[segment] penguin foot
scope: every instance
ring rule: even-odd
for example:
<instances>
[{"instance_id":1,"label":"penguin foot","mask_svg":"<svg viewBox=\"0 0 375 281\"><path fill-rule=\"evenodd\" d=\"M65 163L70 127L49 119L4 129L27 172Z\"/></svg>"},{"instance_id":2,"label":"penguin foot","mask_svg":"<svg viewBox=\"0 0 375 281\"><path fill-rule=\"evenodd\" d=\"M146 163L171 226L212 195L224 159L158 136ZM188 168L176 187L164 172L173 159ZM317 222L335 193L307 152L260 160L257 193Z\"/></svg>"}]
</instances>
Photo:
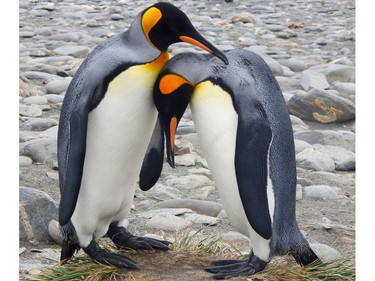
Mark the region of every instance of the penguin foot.
<instances>
[{"instance_id":1,"label":"penguin foot","mask_svg":"<svg viewBox=\"0 0 375 281\"><path fill-rule=\"evenodd\" d=\"M245 275L252 275L263 270L267 266L268 262L262 260L256 256L251 252L248 260L244 261L238 260L222 260L214 262L216 266L207 268L204 269L208 272L213 273L212 277L215 279L227 279L238 276Z\"/></svg>"},{"instance_id":2,"label":"penguin foot","mask_svg":"<svg viewBox=\"0 0 375 281\"><path fill-rule=\"evenodd\" d=\"M99 247L99 246L95 240L91 240L90 244L86 247L82 248L86 254L90 256L91 258L100 263L114 266L118 268L124 268L134 270L138 270L141 269L137 266L135 261L130 258L126 256L117 254L115 253L111 253Z\"/></svg>"},{"instance_id":3,"label":"penguin foot","mask_svg":"<svg viewBox=\"0 0 375 281\"><path fill-rule=\"evenodd\" d=\"M116 246L120 249L125 249L148 250L160 250L165 251L170 250L169 245L172 244L168 241L165 241L151 238L136 236L130 233L126 228L118 226L117 224L110 224L107 234Z\"/></svg>"}]
</instances>

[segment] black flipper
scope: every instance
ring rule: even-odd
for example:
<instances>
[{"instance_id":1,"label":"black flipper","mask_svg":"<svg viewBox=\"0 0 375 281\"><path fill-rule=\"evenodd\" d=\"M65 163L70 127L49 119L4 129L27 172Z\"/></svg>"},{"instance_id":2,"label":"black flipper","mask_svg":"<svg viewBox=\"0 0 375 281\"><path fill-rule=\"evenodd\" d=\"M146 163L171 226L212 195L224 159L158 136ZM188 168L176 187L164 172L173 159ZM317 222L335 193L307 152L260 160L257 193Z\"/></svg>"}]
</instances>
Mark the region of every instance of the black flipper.
<instances>
[{"instance_id":1,"label":"black flipper","mask_svg":"<svg viewBox=\"0 0 375 281\"><path fill-rule=\"evenodd\" d=\"M146 237L142 237L136 236L132 234L125 228L116 224L118 223L112 223L109 227L107 234L108 236L119 249L125 249L148 250L159 250L166 251L170 250L169 245L171 244L170 242Z\"/></svg>"},{"instance_id":2,"label":"black flipper","mask_svg":"<svg viewBox=\"0 0 375 281\"><path fill-rule=\"evenodd\" d=\"M164 158L164 133L158 117L153 133L151 140L147 149L140 173L139 181L139 185L141 190L146 191L150 189L158 180L160 176L162 170Z\"/></svg>"},{"instance_id":3,"label":"black flipper","mask_svg":"<svg viewBox=\"0 0 375 281\"><path fill-rule=\"evenodd\" d=\"M134 270L139 270L140 268L136 265L135 261L128 257L114 253L111 253L99 247L99 246L95 240L91 240L90 244L87 247L83 248L84 252L96 261L100 263L114 266L120 268L124 268Z\"/></svg>"},{"instance_id":4,"label":"black flipper","mask_svg":"<svg viewBox=\"0 0 375 281\"><path fill-rule=\"evenodd\" d=\"M268 206L267 191L268 155L270 145L272 138L272 132L262 105L255 100L247 101L247 102L237 109L239 112L235 157L235 161L236 175L241 199L247 217L252 228L262 237L267 240L271 238L272 232L272 224ZM247 107L244 109L243 105Z\"/></svg>"},{"instance_id":5,"label":"black flipper","mask_svg":"<svg viewBox=\"0 0 375 281\"><path fill-rule=\"evenodd\" d=\"M255 256L253 252L251 252L247 261L230 261L232 260L221 261L222 265L206 268L204 269L208 272L213 273L212 277L215 279L227 279L238 276L245 275L252 275L263 270L267 266L268 262L261 260L259 257Z\"/></svg>"},{"instance_id":6,"label":"black flipper","mask_svg":"<svg viewBox=\"0 0 375 281\"><path fill-rule=\"evenodd\" d=\"M69 137L67 150L65 157L64 169L65 173L61 181L63 184L59 210L59 224L62 226L68 223L74 211L78 197L80 188L86 149L86 144L87 128L89 109L90 108L89 99L90 95L81 95L70 116L69 123L64 125L69 127L69 136L62 136L65 137Z\"/></svg>"}]
</instances>

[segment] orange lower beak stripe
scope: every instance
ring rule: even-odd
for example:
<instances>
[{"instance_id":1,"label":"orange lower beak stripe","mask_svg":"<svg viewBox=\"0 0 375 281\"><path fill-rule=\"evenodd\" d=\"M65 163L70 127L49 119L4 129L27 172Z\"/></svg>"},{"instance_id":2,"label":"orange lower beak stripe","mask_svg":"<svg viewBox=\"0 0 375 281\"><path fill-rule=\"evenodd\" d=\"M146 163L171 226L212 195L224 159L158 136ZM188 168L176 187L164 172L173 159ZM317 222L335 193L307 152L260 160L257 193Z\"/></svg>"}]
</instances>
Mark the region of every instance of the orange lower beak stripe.
<instances>
[{"instance_id":1,"label":"orange lower beak stripe","mask_svg":"<svg viewBox=\"0 0 375 281\"><path fill-rule=\"evenodd\" d=\"M175 117L173 117L170 122L170 142L172 154L174 152L175 140L176 131L177 127L177 118Z\"/></svg>"},{"instance_id":2,"label":"orange lower beak stripe","mask_svg":"<svg viewBox=\"0 0 375 281\"><path fill-rule=\"evenodd\" d=\"M180 36L179 39L184 42L191 44L203 49L204 50L209 51L207 52L212 53L212 50L208 48L208 47L196 40L190 37L186 36Z\"/></svg>"}]
</instances>

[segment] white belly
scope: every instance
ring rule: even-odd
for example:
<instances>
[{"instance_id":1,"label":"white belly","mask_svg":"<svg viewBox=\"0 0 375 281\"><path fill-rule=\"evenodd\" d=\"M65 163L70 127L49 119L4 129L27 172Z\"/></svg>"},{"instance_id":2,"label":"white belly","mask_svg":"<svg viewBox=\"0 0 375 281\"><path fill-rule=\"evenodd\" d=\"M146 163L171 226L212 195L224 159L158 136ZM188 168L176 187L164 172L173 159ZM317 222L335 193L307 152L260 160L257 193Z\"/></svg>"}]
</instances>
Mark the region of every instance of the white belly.
<instances>
[{"instance_id":1,"label":"white belly","mask_svg":"<svg viewBox=\"0 0 375 281\"><path fill-rule=\"evenodd\" d=\"M97 107L89 113L85 160L81 185L77 203L72 218L72 222L76 230L82 246L86 246L94 238L103 236L107 231L109 224L114 221L122 221L128 213L133 200L136 184L147 147L151 138L152 132L156 122L157 114L150 91L156 78L156 73L152 72L139 76L139 67L134 67L134 71L127 71L123 73L110 83L106 95Z\"/></svg>"},{"instance_id":2,"label":"white belly","mask_svg":"<svg viewBox=\"0 0 375 281\"><path fill-rule=\"evenodd\" d=\"M267 261L270 253L269 244L269 240L265 240L254 231L247 219L239 193L235 170L235 153L238 117L237 113L234 109L231 97L217 86L215 86L210 82L204 82L195 87L191 102L191 108L196 129L202 149L203 155L206 159L220 196L224 208L231 222L237 231L249 237L253 245L254 252L260 257Z\"/></svg>"}]
</instances>

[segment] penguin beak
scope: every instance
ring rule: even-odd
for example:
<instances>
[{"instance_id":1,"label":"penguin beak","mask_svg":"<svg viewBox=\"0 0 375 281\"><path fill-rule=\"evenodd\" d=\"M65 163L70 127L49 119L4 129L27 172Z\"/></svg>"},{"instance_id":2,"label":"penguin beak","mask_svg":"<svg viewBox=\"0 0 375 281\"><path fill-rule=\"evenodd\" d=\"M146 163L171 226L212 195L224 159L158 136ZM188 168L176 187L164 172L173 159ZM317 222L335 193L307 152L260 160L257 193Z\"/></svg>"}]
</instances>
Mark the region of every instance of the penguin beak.
<instances>
[{"instance_id":1,"label":"penguin beak","mask_svg":"<svg viewBox=\"0 0 375 281\"><path fill-rule=\"evenodd\" d=\"M167 161L172 168L175 168L174 158L175 146L175 139L178 121L176 117L172 117L170 121L169 126L166 131L167 154Z\"/></svg>"},{"instance_id":2,"label":"penguin beak","mask_svg":"<svg viewBox=\"0 0 375 281\"><path fill-rule=\"evenodd\" d=\"M198 33L193 35L195 36L179 36L179 39L183 42L185 42L196 46L214 55L224 62L227 66L228 64L228 60L224 53L218 49L205 39Z\"/></svg>"}]
</instances>

